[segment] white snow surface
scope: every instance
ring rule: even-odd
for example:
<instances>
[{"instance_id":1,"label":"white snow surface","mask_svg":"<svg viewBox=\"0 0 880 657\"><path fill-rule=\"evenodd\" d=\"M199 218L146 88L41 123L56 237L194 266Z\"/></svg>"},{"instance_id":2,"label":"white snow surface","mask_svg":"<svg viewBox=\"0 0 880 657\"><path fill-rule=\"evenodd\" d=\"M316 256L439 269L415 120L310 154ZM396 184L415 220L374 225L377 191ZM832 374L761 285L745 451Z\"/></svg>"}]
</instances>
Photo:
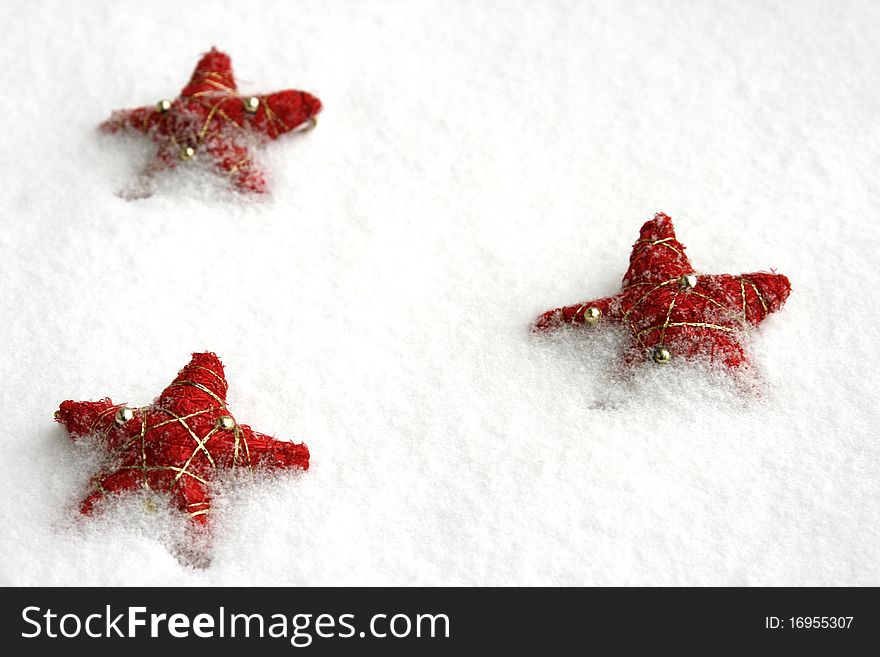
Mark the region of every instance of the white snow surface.
<instances>
[{"instance_id":1,"label":"white snow surface","mask_svg":"<svg viewBox=\"0 0 880 657\"><path fill-rule=\"evenodd\" d=\"M880 443L878 429L880 84L880 4L871 2L534 2L214 2L2 2L0 56L3 157L0 161L0 364L1 368L0 584L15 585L880 585ZM174 510L147 511L140 495L119 497L90 519L76 512L101 455L90 444L73 444L52 416L60 401L102 398L147 405L198 350L216 351L227 368L230 407L238 419L280 439L305 440L313 455L309 472L221 480L215 506L212 561L206 569L186 566L173 553L186 521ZM528 329L540 311L617 292L638 228L658 210L668 213L698 272L732 274L772 268L789 276L794 289L785 309L764 322L748 341L754 368L737 376L693 363L620 371L618 331L567 331L539 340ZM214 45L231 54L243 94L295 87L316 93L326 105L316 130L268 144L258 155L271 173L272 195L258 201L227 191L222 180L185 170L164 176L152 197L130 202L119 196L151 152L147 140L101 135L95 127L114 110L176 96L202 52Z\"/></svg>"}]
</instances>

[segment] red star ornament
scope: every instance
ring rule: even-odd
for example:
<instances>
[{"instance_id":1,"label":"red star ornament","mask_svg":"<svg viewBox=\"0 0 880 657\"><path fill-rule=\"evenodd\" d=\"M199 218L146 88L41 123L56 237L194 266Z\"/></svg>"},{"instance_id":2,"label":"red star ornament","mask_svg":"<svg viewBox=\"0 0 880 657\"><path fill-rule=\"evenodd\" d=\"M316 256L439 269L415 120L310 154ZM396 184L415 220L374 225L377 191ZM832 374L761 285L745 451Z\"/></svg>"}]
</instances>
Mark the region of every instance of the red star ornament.
<instances>
[{"instance_id":1,"label":"red star ornament","mask_svg":"<svg viewBox=\"0 0 880 657\"><path fill-rule=\"evenodd\" d=\"M123 130L133 130L149 135L157 146L155 154L141 175L145 181L160 171L173 168L196 158L206 158L217 172L229 177L232 185L237 191L262 193L267 190L265 173L253 160L249 146L252 142L278 139L280 135L302 128L313 128L322 105L318 98L304 91L288 90L253 96L238 96L229 56L213 48L199 60L189 82L174 101L162 100L152 106L116 111L100 127L105 131L113 133Z\"/></svg>"},{"instance_id":2,"label":"red star ornament","mask_svg":"<svg viewBox=\"0 0 880 657\"><path fill-rule=\"evenodd\" d=\"M781 274L762 272L738 275L704 275L696 272L685 254L685 247L676 238L671 218L659 213L643 225L630 257L630 266L623 279L621 291L616 296L597 299L546 312L536 321L535 330L542 331L569 324L596 328L607 322L624 324L631 330L631 348L625 359L630 363L642 358L650 358L661 365L679 357L704 357L734 368L747 362L740 340L743 331L762 322L768 315L781 309L790 293L791 286L787 277Z\"/></svg>"},{"instance_id":3,"label":"red star ornament","mask_svg":"<svg viewBox=\"0 0 880 657\"><path fill-rule=\"evenodd\" d=\"M55 415L56 420L65 426L73 441L89 435L97 435L113 457L114 464L93 478L91 492L81 501L80 512L89 515L98 501L108 495L143 489L170 494L172 502L189 517L195 526L206 525L211 506L212 480L219 469L288 468L309 469L309 451L306 445L276 440L237 422L226 405L227 384L221 362L214 353L197 353L153 403L142 408L115 403L108 398L92 402L64 401Z\"/></svg>"}]
</instances>

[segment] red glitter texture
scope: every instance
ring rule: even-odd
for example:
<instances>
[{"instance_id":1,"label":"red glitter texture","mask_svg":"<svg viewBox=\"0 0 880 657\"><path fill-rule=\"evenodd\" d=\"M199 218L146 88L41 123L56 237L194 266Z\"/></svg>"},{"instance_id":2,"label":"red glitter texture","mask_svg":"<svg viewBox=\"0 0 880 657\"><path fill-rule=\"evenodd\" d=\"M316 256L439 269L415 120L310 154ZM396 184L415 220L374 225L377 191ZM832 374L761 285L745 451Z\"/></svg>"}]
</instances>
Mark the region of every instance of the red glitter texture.
<instances>
[{"instance_id":1,"label":"red glitter texture","mask_svg":"<svg viewBox=\"0 0 880 657\"><path fill-rule=\"evenodd\" d=\"M739 340L742 331L761 322L771 313L781 309L792 289L788 278L781 274L762 272L739 275L704 275L696 273L685 253L685 247L676 238L671 218L659 212L654 218L643 225L630 257L630 266L623 279L621 292L614 296L584 302L544 313L535 324L535 331L548 330L565 324L584 325L597 328L604 322L622 323L631 329L631 351L626 355L629 362L657 354L663 347L674 357L706 357L736 368L747 361ZM592 307L601 313L597 321L591 321Z\"/></svg>"},{"instance_id":2,"label":"red glitter texture","mask_svg":"<svg viewBox=\"0 0 880 657\"><path fill-rule=\"evenodd\" d=\"M255 164L247 144L255 136L261 140L277 139L281 135L305 126L313 126L322 107L318 98L304 91L288 90L253 96L238 96L229 56L214 48L200 59L189 82L166 110L159 104L133 109L115 111L101 126L103 130L114 133L124 129L134 130L149 135L157 145L156 153L142 174L147 178L164 169L171 169L194 158L207 157L216 171L228 177L237 191L262 193L266 191L265 172ZM258 105L249 112L247 103L252 97L258 100Z\"/></svg>"},{"instance_id":3,"label":"red glitter texture","mask_svg":"<svg viewBox=\"0 0 880 657\"><path fill-rule=\"evenodd\" d=\"M195 525L206 524L211 505L211 481L219 468L298 468L304 470L309 468L309 451L306 445L275 440L235 421L226 405L227 384L221 362L214 353L198 353L151 405L135 409L106 399L93 402L64 401L55 415L57 421L64 425L73 440L96 434L116 460L114 466L100 473L93 479L92 490L80 504L82 514L90 514L96 503L109 494L141 489L169 493L174 504L189 516ZM131 418L126 421L116 416L123 409L131 409Z\"/></svg>"}]
</instances>

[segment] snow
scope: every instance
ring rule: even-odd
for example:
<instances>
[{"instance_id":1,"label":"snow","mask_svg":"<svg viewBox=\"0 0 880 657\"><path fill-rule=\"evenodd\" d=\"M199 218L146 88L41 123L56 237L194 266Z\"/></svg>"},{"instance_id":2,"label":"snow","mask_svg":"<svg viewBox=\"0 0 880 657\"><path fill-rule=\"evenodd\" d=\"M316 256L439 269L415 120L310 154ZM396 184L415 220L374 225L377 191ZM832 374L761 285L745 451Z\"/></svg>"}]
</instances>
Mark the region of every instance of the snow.
<instances>
[{"instance_id":1,"label":"snow","mask_svg":"<svg viewBox=\"0 0 880 657\"><path fill-rule=\"evenodd\" d=\"M404 2L240 3L3 2L1 163L0 299L2 462L0 469L0 583L20 585L609 585L880 585L880 406L877 402L880 267L878 263L880 6L873 2ZM73 445L51 415L62 400L101 398L146 405L197 350L215 350L225 362L234 415L263 432L309 444L313 467L306 473L222 482L216 504L213 562L193 569L173 556L184 520L164 507L149 514L140 495L117 499L94 518L78 518L76 507L100 456L87 445ZM620 334L569 332L535 340L529 323L545 309L616 292L640 225L657 211L669 213L698 271L729 274L772 268L791 277L794 290L784 310L768 319L749 341L754 370L743 377L684 363L621 374L616 357ZM119 196L150 152L148 143L98 134L94 127L112 111L177 95L200 54L215 45L231 54L243 93L295 87L316 93L326 104L316 131L271 143L259 155L272 174L273 195L256 202L231 193L209 175L167 175L150 198L129 202Z\"/></svg>"}]
</instances>

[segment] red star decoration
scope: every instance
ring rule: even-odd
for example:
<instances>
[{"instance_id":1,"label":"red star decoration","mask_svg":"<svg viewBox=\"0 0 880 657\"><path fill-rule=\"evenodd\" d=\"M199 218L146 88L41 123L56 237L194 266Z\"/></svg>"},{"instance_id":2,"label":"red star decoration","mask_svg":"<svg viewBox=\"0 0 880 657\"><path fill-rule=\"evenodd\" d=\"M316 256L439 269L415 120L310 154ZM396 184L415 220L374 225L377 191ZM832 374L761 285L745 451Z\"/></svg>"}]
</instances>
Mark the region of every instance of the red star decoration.
<instances>
[{"instance_id":1,"label":"red star decoration","mask_svg":"<svg viewBox=\"0 0 880 657\"><path fill-rule=\"evenodd\" d=\"M205 525L211 506L211 485L216 472L222 468L298 468L304 470L309 468L309 451L305 444L278 441L236 421L226 405L227 384L221 362L214 353L197 353L152 404L138 408L116 403L107 398L93 402L64 401L55 415L57 421L64 425L73 440L96 434L114 458L115 464L95 477L92 484L93 489L81 502L80 511L89 515L96 503L109 494L142 489L167 493L178 508L188 514L195 525Z\"/></svg>"},{"instance_id":2,"label":"red star decoration","mask_svg":"<svg viewBox=\"0 0 880 657\"><path fill-rule=\"evenodd\" d=\"M660 364L674 357L707 357L731 367L738 367L747 361L739 339L743 330L760 323L771 313L781 309L791 290L789 279L781 274L762 272L739 275L704 275L696 273L685 253L685 247L676 238L671 218L660 213L643 225L630 257L630 266L623 279L621 292L616 295L549 311L537 319L535 330L541 331L567 324L597 326L604 322L622 323L630 329L632 338L627 360L631 362L641 357L649 357Z\"/></svg>"},{"instance_id":3,"label":"red star decoration","mask_svg":"<svg viewBox=\"0 0 880 657\"><path fill-rule=\"evenodd\" d=\"M242 192L266 192L265 173L254 163L248 144L258 141L277 138L283 134L306 126L313 127L322 105L318 98L304 91L288 90L253 96L238 96L229 56L214 48L200 59L190 80L174 101L161 100L156 105L116 111L100 127L112 134L126 128L148 134L157 145L156 153L142 174L145 180L162 170L175 168L179 164L197 158L206 157L217 171L230 177L233 187Z\"/></svg>"}]
</instances>

